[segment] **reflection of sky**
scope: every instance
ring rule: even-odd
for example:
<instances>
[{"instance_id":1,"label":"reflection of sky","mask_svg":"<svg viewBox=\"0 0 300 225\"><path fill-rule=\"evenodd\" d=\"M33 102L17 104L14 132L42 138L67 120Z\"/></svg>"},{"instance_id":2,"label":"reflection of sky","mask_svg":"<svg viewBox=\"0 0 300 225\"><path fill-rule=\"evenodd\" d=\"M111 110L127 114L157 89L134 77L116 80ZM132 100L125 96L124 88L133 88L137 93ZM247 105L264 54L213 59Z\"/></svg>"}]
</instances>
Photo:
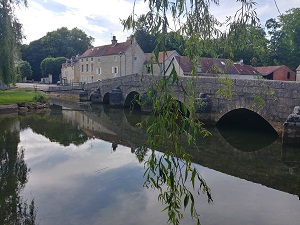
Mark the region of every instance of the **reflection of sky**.
<instances>
[{"instance_id":1,"label":"reflection of sky","mask_svg":"<svg viewBox=\"0 0 300 225\"><path fill-rule=\"evenodd\" d=\"M116 152L112 152L111 144L98 139L91 139L79 147L72 145L65 147L56 143L51 143L46 137L33 133L31 129L26 129L20 133L20 146L24 146L26 163L31 170L24 194L28 198L34 197L37 210L37 222L42 225L59 224L73 224L77 225L86 224L91 225L95 224L108 225L128 224L137 225L167 224L166 213L159 212L164 208L157 200L157 193L143 188L143 165L138 163L135 157L127 147L119 146ZM202 225L211 224L243 224L298 225L300 220L300 202L297 197L237 178L220 173L210 169L199 166L199 170L208 183L212 190L214 203L210 205L206 204L206 200L203 196L197 202L201 215ZM180 224L196 224L188 220Z\"/></svg>"}]
</instances>

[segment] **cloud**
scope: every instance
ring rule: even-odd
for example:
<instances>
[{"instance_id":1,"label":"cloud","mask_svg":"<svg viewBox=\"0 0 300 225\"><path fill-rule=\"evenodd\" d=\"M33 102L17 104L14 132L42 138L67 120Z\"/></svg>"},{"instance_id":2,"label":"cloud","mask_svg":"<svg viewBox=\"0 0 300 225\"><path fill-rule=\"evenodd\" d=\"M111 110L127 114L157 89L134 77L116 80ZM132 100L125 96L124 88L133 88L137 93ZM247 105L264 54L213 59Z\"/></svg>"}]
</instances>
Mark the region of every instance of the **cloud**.
<instances>
[{"instance_id":1,"label":"cloud","mask_svg":"<svg viewBox=\"0 0 300 225\"><path fill-rule=\"evenodd\" d=\"M130 32L123 32L123 28L120 22L120 19L125 19L132 12L133 6L132 1L118 0L110 0L109 2L105 1L94 0L84 1L80 1L76 2L68 0L50 0L46 1L38 0L28 1L28 8L21 8L16 11L16 13L20 21L23 25L23 29L24 33L27 38L23 42L27 44L44 36L48 33L62 27L66 27L70 29L77 27L82 30L88 35L94 37L95 41L94 45L101 45L109 43L112 35L119 35L118 39L121 41L125 41ZM143 12L145 9L145 4L139 1L136 7L139 12Z\"/></svg>"},{"instance_id":2,"label":"cloud","mask_svg":"<svg viewBox=\"0 0 300 225\"><path fill-rule=\"evenodd\" d=\"M112 36L115 35L120 42L125 41L132 31L123 31L123 27L120 22L120 19L126 19L132 13L134 0L89 0L85 1L57 0L33 0L28 2L28 8L23 8L17 9L16 14L23 26L23 31L27 38L23 42L27 44L44 36L49 32L56 30L62 27L66 27L71 30L76 27L84 31L87 35L95 38L94 46L109 44ZM274 0L259 0L256 6L258 16L261 20L262 26L268 18L275 18L279 15ZM226 19L225 15L234 15L235 11L240 7L240 3L232 0L222 0L218 7L212 5L212 11L222 22ZM288 9L299 6L299 0L290 0L288 5L285 0L277 0L277 4L281 13L285 13ZM144 0L136 0L135 13L138 15L145 13L147 10L147 3L144 3Z\"/></svg>"}]
</instances>

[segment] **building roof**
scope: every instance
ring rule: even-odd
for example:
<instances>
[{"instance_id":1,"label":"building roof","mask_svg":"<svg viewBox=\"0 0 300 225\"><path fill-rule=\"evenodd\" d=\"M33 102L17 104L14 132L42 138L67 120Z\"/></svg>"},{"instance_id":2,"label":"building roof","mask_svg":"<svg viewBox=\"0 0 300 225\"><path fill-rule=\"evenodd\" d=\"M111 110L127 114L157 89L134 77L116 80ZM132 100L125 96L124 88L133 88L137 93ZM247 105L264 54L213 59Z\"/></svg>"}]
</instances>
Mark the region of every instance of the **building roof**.
<instances>
[{"instance_id":1,"label":"building roof","mask_svg":"<svg viewBox=\"0 0 300 225\"><path fill-rule=\"evenodd\" d=\"M169 51L163 52L159 52L158 57L158 63L163 63L163 61L167 59L169 57L174 53L178 55L177 51L175 50L171 50ZM151 59L152 57L153 63L157 63L155 61L155 57L154 53L146 53L146 57L145 62L148 63Z\"/></svg>"},{"instance_id":2,"label":"building roof","mask_svg":"<svg viewBox=\"0 0 300 225\"><path fill-rule=\"evenodd\" d=\"M121 53L123 53L131 46L132 42L131 40L127 40L126 42L112 44L95 47L93 47L85 51L80 57L80 58L93 57L105 56L112 55L118 55Z\"/></svg>"},{"instance_id":3,"label":"building roof","mask_svg":"<svg viewBox=\"0 0 300 225\"><path fill-rule=\"evenodd\" d=\"M274 72L283 67L285 66L281 65L279 66L268 66L260 67L256 67L256 70L262 74L264 76L266 76Z\"/></svg>"},{"instance_id":4,"label":"building roof","mask_svg":"<svg viewBox=\"0 0 300 225\"><path fill-rule=\"evenodd\" d=\"M224 73L225 74L248 75L260 75L260 73L255 69L252 66L243 64L235 63L228 59L214 58L201 57L200 60L200 64L199 68L197 72L199 74L211 75L220 74ZM192 70L193 66L189 59L185 56L176 56L175 58L179 65L183 71L184 74L190 74Z\"/></svg>"},{"instance_id":5,"label":"building roof","mask_svg":"<svg viewBox=\"0 0 300 225\"><path fill-rule=\"evenodd\" d=\"M300 71L300 64L296 69L296 71Z\"/></svg>"},{"instance_id":6,"label":"building roof","mask_svg":"<svg viewBox=\"0 0 300 225\"><path fill-rule=\"evenodd\" d=\"M238 70L240 75L251 75L249 74L257 75L261 75L261 73L253 67L250 65L242 64L244 65L242 65L238 63L234 63L234 67Z\"/></svg>"}]
</instances>

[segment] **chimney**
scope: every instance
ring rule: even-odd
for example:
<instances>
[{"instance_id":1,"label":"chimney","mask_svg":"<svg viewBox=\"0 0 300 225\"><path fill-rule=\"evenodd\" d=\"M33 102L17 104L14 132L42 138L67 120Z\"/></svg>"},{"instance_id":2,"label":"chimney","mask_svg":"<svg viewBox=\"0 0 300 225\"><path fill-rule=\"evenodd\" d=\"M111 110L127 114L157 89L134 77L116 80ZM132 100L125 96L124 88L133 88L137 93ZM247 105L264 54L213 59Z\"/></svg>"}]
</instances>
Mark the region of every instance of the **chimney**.
<instances>
[{"instance_id":1,"label":"chimney","mask_svg":"<svg viewBox=\"0 0 300 225\"><path fill-rule=\"evenodd\" d=\"M117 43L116 36L113 36L112 41L111 39L112 42L112 44L114 47Z\"/></svg>"}]
</instances>

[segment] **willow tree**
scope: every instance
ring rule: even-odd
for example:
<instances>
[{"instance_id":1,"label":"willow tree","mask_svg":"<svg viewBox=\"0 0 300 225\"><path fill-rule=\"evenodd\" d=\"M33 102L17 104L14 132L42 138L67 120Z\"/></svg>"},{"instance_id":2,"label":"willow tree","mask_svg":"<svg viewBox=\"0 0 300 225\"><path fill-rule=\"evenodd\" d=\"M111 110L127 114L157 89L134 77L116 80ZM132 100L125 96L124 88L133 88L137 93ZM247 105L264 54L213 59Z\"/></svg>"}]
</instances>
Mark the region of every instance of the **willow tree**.
<instances>
[{"instance_id":1,"label":"willow tree","mask_svg":"<svg viewBox=\"0 0 300 225\"><path fill-rule=\"evenodd\" d=\"M180 224L180 220L185 216L184 211L188 209L192 218L196 220L197 224L200 224L200 215L197 209L197 202L194 195L202 193L206 194L208 202L212 202L212 196L209 187L191 160L185 149L195 147L196 140L201 136L209 135L200 122L196 120L197 104L196 82L194 82L198 71L198 67L202 54L208 54L215 58L221 47L226 50L232 46L218 46L218 39L224 35L221 30L224 23L231 34L244 35L241 39L247 38L246 33L240 33L239 29L242 25L255 26L258 21L254 8L256 3L251 0L236 0L241 6L234 15L228 15L227 20L222 24L211 12L211 4L219 5L219 0L144 0L148 5L149 9L144 18L149 25L148 30L150 34L155 34L157 38L157 45L154 51L155 56L150 64L156 63L158 59L158 53L166 50L166 32L172 32L185 40L184 53L189 59L193 66L189 83L181 80L174 66L167 70L163 62L161 68L162 76L156 76L147 93L140 99L139 104L151 105L152 111L148 118L140 124L147 131L148 139L136 152L138 158L145 159L145 181L144 186L158 190L158 199L164 206L163 211L167 211L169 224ZM131 15L123 21L124 29L131 29L135 31L139 24L134 5ZM221 88L218 92L225 97L232 97L231 89L233 83L229 78L219 79ZM183 104L177 100L174 93L175 89L180 89L186 100ZM158 153L154 150L163 150L163 154ZM152 152L148 157L144 157L147 152Z\"/></svg>"},{"instance_id":2,"label":"willow tree","mask_svg":"<svg viewBox=\"0 0 300 225\"><path fill-rule=\"evenodd\" d=\"M27 5L27 0L0 0L0 82L7 84L14 82L15 72L16 74L15 67L15 60L18 54L18 47L21 42L22 38L22 26L15 15L15 8L22 4Z\"/></svg>"}]
</instances>

